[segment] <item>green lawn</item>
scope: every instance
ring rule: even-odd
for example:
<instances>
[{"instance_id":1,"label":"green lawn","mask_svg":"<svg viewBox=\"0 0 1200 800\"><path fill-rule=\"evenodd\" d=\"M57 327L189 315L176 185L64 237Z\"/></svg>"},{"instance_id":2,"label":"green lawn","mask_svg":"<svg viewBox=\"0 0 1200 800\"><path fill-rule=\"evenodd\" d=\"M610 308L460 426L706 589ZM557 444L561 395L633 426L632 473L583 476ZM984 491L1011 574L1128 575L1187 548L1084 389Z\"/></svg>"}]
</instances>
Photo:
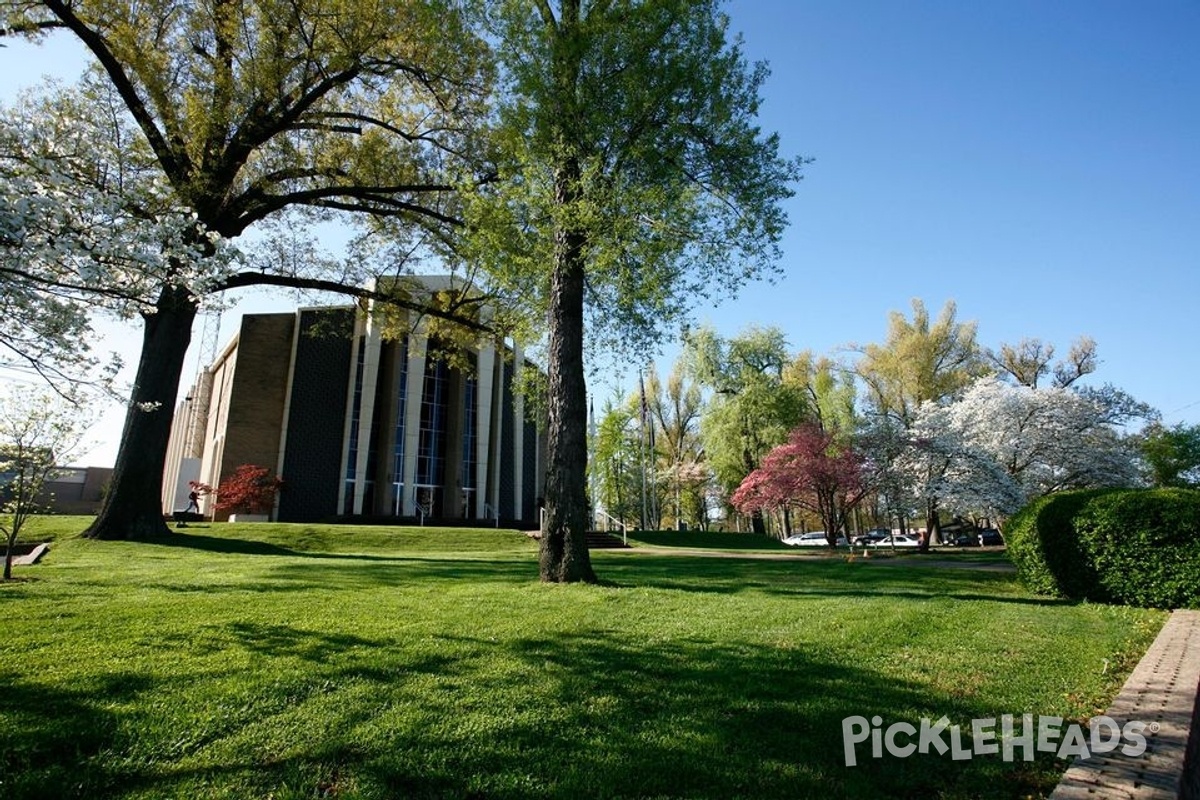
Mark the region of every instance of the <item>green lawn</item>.
<instances>
[{"instance_id":1,"label":"green lawn","mask_svg":"<svg viewBox=\"0 0 1200 800\"><path fill-rule=\"evenodd\" d=\"M720 558L650 552L593 555L601 586L544 586L536 581L536 543L516 532L265 525L193 526L162 544L101 543L69 538L81 521L38 521L57 528L57 542L42 565L17 569L18 582L0 587L0 797L245 798L576 797L904 797L959 798L1040 796L1052 787L1064 765L1049 758L1010 764L993 755L960 762L931 755L874 759L860 746L858 767L844 766L840 721L851 714L912 723L945 715L958 724L1003 713L1085 717L1104 708L1165 619L1163 612L1058 602L1029 595L1004 573L824 560Z\"/></svg>"}]
</instances>

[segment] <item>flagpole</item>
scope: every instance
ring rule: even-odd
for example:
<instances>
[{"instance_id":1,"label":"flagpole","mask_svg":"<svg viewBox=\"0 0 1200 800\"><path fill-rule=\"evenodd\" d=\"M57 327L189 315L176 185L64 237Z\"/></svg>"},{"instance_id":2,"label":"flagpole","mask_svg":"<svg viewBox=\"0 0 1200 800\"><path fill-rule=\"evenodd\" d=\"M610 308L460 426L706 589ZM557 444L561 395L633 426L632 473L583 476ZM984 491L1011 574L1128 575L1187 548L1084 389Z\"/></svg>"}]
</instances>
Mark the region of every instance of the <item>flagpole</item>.
<instances>
[{"instance_id":1,"label":"flagpole","mask_svg":"<svg viewBox=\"0 0 1200 800\"><path fill-rule=\"evenodd\" d=\"M597 431L594 413L594 400L589 397L587 470L588 503L591 514L591 529L596 530L598 526L597 512L599 505L596 489L595 465L593 460L596 449Z\"/></svg>"},{"instance_id":2,"label":"flagpole","mask_svg":"<svg viewBox=\"0 0 1200 800\"><path fill-rule=\"evenodd\" d=\"M647 505L646 456L646 428L647 406L643 376L639 368L640 423L639 463L641 478L641 528L644 532L648 528Z\"/></svg>"}]
</instances>

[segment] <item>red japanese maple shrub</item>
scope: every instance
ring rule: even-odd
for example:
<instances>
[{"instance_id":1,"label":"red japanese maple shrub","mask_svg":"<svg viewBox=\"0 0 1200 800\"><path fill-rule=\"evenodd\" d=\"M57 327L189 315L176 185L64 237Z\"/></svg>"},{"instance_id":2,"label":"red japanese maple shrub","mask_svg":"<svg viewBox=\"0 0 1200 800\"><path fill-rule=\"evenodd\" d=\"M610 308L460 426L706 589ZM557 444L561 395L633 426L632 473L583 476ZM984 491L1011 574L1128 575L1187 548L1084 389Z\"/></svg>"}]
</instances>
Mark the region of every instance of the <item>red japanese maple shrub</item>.
<instances>
[{"instance_id":1,"label":"red japanese maple shrub","mask_svg":"<svg viewBox=\"0 0 1200 800\"><path fill-rule=\"evenodd\" d=\"M271 512L276 495L283 484L281 477L272 477L268 468L255 465L245 464L236 468L233 474L221 481L217 491L216 511L231 511L237 513L250 513L259 514Z\"/></svg>"}]
</instances>

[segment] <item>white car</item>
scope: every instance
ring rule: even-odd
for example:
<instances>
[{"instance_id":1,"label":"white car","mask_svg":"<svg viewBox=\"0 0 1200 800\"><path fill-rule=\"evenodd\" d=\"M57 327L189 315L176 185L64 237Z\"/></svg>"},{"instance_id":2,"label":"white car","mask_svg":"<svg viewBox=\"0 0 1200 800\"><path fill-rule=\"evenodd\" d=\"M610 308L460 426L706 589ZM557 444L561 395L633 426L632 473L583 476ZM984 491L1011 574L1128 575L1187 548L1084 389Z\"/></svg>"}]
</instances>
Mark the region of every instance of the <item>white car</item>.
<instances>
[{"instance_id":1,"label":"white car","mask_svg":"<svg viewBox=\"0 0 1200 800\"><path fill-rule=\"evenodd\" d=\"M794 534L782 540L784 544L795 546L828 546L825 531L816 531L802 534ZM848 543L845 537L840 537L837 541L837 546L847 546Z\"/></svg>"},{"instance_id":2,"label":"white car","mask_svg":"<svg viewBox=\"0 0 1200 800\"><path fill-rule=\"evenodd\" d=\"M907 535L896 535L892 537L871 543L867 546L874 547L889 547L893 545L897 547L919 547L920 543L918 538Z\"/></svg>"}]
</instances>

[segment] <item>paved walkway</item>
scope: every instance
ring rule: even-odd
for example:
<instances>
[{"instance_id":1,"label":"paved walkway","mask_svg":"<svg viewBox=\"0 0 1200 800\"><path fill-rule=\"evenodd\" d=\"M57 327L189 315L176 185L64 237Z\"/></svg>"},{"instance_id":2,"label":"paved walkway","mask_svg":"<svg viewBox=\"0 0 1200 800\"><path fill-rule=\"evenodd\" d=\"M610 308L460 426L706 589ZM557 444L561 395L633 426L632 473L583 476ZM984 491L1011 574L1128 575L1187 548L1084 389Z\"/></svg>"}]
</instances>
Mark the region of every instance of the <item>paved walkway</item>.
<instances>
[{"instance_id":1,"label":"paved walkway","mask_svg":"<svg viewBox=\"0 0 1200 800\"><path fill-rule=\"evenodd\" d=\"M1200 730L1195 736L1189 753L1189 731L1198 720L1197 693L1200 682L1200 610L1175 611L1127 681L1107 713L1120 725L1135 720L1145 722L1146 751L1137 757L1124 756L1119 749L1076 762L1070 767L1051 796L1051 800L1104 800L1127 798L1151 800L1200 800Z\"/></svg>"},{"instance_id":2,"label":"paved walkway","mask_svg":"<svg viewBox=\"0 0 1200 800\"><path fill-rule=\"evenodd\" d=\"M846 557L850 553L841 551L836 555L822 555L785 551L744 551L639 545L631 548L604 549L603 552L628 554L686 556L716 558L779 561L808 561L812 562L833 561ZM860 550L853 554L858 564L946 568L1015 573L1015 566L1007 562L981 562L951 558L937 558L933 556L918 556L894 557L889 554L876 554L868 558L863 557Z\"/></svg>"},{"instance_id":3,"label":"paved walkway","mask_svg":"<svg viewBox=\"0 0 1200 800\"><path fill-rule=\"evenodd\" d=\"M907 558L881 558L871 559L872 564L895 566L910 566L965 569L1009 573L1016 573L1016 566L1009 562L979 562L966 560L948 559L941 559L925 556Z\"/></svg>"}]
</instances>

